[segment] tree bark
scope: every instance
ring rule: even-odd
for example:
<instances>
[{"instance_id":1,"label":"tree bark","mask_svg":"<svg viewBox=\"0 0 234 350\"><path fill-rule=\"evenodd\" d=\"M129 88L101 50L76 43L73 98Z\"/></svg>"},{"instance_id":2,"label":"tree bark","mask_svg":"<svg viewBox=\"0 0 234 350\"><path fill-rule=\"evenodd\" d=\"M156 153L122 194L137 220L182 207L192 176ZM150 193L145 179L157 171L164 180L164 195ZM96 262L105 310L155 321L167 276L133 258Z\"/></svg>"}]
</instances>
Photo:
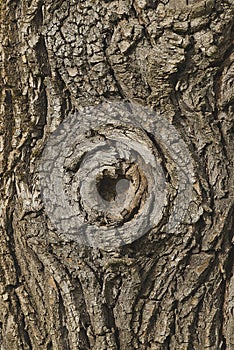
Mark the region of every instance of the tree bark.
<instances>
[{"instance_id":1,"label":"tree bark","mask_svg":"<svg viewBox=\"0 0 234 350\"><path fill-rule=\"evenodd\" d=\"M197 349L230 350L234 348L233 208L233 107L234 85L233 22L234 8L232 0L172 0L164 1L152 0L86 1L70 0L10 0L1 2L1 91L0 162L1 181L0 264L0 350L41 349L94 349L186 350ZM82 231L72 235L58 228L53 220L55 213L47 210L47 203L42 197L43 181L43 166L46 162L46 147L56 135L55 130L64 130L73 137L48 149L56 152L78 141L90 107L92 111L90 125L96 122L94 113L101 102L97 117L97 134L108 140L118 136L119 149L131 148L131 153L136 144L152 149L165 177L165 204L160 206L160 194L149 190L154 177L145 167L142 174L137 166L127 173L127 165L121 165L113 176L109 170L109 187L114 187L119 179L129 180L135 197L131 208L123 219L113 215L108 220L108 224L91 213L87 220L97 234L109 227L122 227L126 240L106 246L83 241ZM153 220L157 214L157 207L162 215L156 225L132 227L144 211L145 218L152 216L145 204L154 193ZM120 118L108 129L106 116L119 108ZM116 194L109 190L101 195L111 202ZM132 118L128 128L124 129L126 112ZM176 218L178 222L174 229L167 225ZM121 143L119 139L128 136L132 140ZM88 147L100 142L90 138ZM99 191L104 186L103 177L99 182ZM85 199L89 200L92 195L84 191ZM146 156L142 153L142 163Z\"/></svg>"}]
</instances>

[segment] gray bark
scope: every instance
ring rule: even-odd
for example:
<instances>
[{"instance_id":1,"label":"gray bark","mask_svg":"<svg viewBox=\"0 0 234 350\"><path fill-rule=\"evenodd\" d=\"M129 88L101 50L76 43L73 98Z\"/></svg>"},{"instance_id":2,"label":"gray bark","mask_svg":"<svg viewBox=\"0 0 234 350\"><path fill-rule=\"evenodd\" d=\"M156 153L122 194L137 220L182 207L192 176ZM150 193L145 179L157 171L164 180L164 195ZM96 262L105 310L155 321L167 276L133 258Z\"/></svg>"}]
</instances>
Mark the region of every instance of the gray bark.
<instances>
[{"instance_id":1,"label":"gray bark","mask_svg":"<svg viewBox=\"0 0 234 350\"><path fill-rule=\"evenodd\" d=\"M233 27L234 6L232 0L185 1L121 0L117 1L89 0L54 0L0 1L1 17L1 84L0 167L1 176L0 269L0 350L91 349L189 350L196 349L230 350L234 348L233 203L233 80L234 76ZM153 151L165 176L166 204L159 209L161 215L156 224L135 229L131 225L134 220L157 215L156 211L152 213L144 204L154 191L153 162L142 174L138 167L129 168L122 162L117 175L107 171L109 184L120 178L131 182L129 192L134 200L123 204L127 214L118 214L122 196L116 199L107 225L103 215L100 226L122 227L126 239L122 244L102 245L80 240L81 232L72 235L56 226L41 196L40 163L47 164L43 151L57 128L62 125L72 137L69 143L59 144L54 150L69 148L77 135L69 129L69 124L78 128L77 141L87 120L87 108L95 108L100 102L105 110L97 119L96 135L108 138L124 135L129 158L136 143ZM121 117L113 122L112 129L103 128L117 103ZM100 231L97 215L84 208L96 235ZM67 172L76 172L77 157L68 156ZM106 200L112 203L116 193L100 190L102 183L99 178L99 189ZM127 133L124 127L126 112L131 116L131 122ZM179 213L177 226L172 230L168 224ZM84 190L85 200L95 201L90 193ZM88 138L88 148L100 141ZM75 149L81 149L86 141L82 140ZM187 203L187 183L191 192ZM155 207L161 204L155 194ZM189 181L183 183L183 173ZM68 192L73 191L68 180ZM146 157L142 152L142 163Z\"/></svg>"}]
</instances>

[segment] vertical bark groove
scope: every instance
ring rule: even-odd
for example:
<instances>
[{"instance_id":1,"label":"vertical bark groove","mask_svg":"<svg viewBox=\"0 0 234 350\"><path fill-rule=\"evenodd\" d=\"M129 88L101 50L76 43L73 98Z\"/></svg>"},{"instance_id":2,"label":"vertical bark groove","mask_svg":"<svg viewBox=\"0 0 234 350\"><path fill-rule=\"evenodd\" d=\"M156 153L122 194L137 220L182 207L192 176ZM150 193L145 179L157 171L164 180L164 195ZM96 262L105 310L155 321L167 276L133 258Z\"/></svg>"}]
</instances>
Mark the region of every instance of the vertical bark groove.
<instances>
[{"instance_id":1,"label":"vertical bark groove","mask_svg":"<svg viewBox=\"0 0 234 350\"><path fill-rule=\"evenodd\" d=\"M1 350L16 349L42 349L142 350L193 349L232 350L234 345L233 210L233 61L233 4L231 0L185 1L150 1L146 0L92 1L13 0L0 3L0 43L0 114L0 192L0 346ZM72 115L82 125L81 110L104 101L123 101L151 109L163 120L165 125L173 126L187 148L194 163L193 201L189 207L190 218L182 222L177 232L166 232L166 224L173 211L169 204L156 231L152 230L131 243L113 249L87 246L58 233L48 216L41 197L38 174L43 150L53 132ZM166 180L171 189L170 197L171 203L177 195L176 186L182 180L173 178L175 165L163 147L158 146L158 155L167 170ZM147 120L140 125L154 144L160 145L160 137L146 127L151 122Z\"/></svg>"}]
</instances>

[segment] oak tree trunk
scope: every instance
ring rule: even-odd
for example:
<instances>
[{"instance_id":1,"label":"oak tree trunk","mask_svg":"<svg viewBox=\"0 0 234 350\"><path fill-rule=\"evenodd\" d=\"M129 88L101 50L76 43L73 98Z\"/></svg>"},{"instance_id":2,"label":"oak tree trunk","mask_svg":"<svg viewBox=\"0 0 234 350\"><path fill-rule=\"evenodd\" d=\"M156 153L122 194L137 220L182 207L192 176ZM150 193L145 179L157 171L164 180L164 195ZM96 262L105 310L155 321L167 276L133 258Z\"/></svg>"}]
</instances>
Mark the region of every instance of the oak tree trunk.
<instances>
[{"instance_id":1,"label":"oak tree trunk","mask_svg":"<svg viewBox=\"0 0 234 350\"><path fill-rule=\"evenodd\" d=\"M233 110L234 85L233 20L234 11L233 0L109 0L2 0L0 4L1 12L1 80L0 171L1 175L0 270L0 350L39 349L150 350L234 349L233 202ZM115 187L120 179L129 182L135 195L132 209L120 221L116 210L109 219L99 217L91 210L87 219L97 235L116 227L131 240L109 246L82 242L82 231L72 235L57 229L53 220L57 207L52 213L46 210L47 202L42 199L40 179L40 163L47 164L44 150L55 130L69 120L76 122L77 134L67 127L71 143L80 137L87 109L103 104L110 115L119 103L120 115L128 110L132 117L132 128L124 129L122 117L108 129L103 119L102 132L131 138L131 142L118 142L122 151L136 144L145 145L156 152L165 176L165 205L160 206L160 195L150 191L153 171L131 165L131 173L124 162L114 176L109 169L109 178L100 180L98 185L104 199L115 204L115 195L108 187ZM143 212L146 218L162 214L156 226L133 227L131 223L139 224ZM146 201L154 195L155 204L151 210ZM171 231L168 224L176 218L178 225ZM59 143L52 151L65 150L65 146ZM100 143L110 136L102 135L99 129ZM84 192L85 200L89 201L92 193ZM64 204L56 197L59 209ZM99 141L92 135L92 145ZM77 171L64 169L68 175ZM157 121L157 127L151 127L151 122ZM188 187L191 191L188 199L186 195ZM175 169L186 169L180 173ZM185 191L183 196L183 175ZM94 116L90 123L96 122ZM137 109L139 116L133 113Z\"/></svg>"}]
</instances>

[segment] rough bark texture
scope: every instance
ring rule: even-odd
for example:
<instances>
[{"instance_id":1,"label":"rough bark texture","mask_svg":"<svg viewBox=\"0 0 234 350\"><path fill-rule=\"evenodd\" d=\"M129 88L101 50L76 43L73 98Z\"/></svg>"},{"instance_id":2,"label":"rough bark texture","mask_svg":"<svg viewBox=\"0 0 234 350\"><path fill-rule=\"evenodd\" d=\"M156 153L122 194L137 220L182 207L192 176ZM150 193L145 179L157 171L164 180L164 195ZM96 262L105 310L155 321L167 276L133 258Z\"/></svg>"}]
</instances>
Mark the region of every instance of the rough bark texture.
<instances>
[{"instance_id":1,"label":"rough bark texture","mask_svg":"<svg viewBox=\"0 0 234 350\"><path fill-rule=\"evenodd\" d=\"M128 0L111 1L97 0L77 1L55 0L1 1L1 83L0 170L1 174L0 299L0 336L1 350L90 349L97 350L124 349L157 350L171 349L180 350L195 349L232 350L234 346L233 210L233 92L234 65L233 42L233 0L184 1ZM167 234L163 221L153 234L147 233L133 243L114 249L101 249L80 244L57 233L46 214L40 195L38 167L42 152L49 136L68 116L80 108L104 101L119 101L124 99L155 110L167 124L173 125L187 146L194 163L193 201L188 210L191 218L171 234ZM169 221L169 211L164 214L164 222ZM173 164L168 164L168 173L172 172Z\"/></svg>"}]
</instances>

